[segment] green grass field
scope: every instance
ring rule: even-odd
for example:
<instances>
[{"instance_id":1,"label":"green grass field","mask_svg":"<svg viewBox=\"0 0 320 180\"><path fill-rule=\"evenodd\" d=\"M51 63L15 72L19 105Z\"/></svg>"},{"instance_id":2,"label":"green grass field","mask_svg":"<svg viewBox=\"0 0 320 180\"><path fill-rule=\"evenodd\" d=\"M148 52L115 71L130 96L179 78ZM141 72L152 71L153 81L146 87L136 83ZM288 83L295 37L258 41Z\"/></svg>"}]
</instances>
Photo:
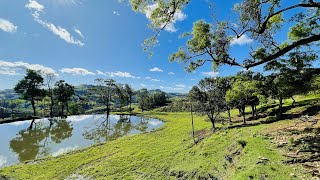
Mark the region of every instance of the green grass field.
<instances>
[{"instance_id":1,"label":"green grass field","mask_svg":"<svg viewBox=\"0 0 320 180\"><path fill-rule=\"evenodd\" d=\"M193 144L190 113L172 113L146 112L145 115L151 116L162 120L166 122L163 127L153 132L136 135L128 136L109 142L69 153L55 158L51 157L10 167L7 167L0 170L0 178L25 179L79 179L83 178L96 179L216 179L274 179L278 180L299 179L311 179L300 164L289 165L284 163L285 158L282 152L266 133L281 125L288 124L298 120L284 120L268 124L259 124L252 126L237 128L228 128L228 125L217 124L220 130L212 134L210 129L211 124L205 120L205 117L196 116L195 121L196 135L200 140L198 144ZM310 103L299 106L308 100L318 100L320 95L307 97L299 97L297 101L298 105L286 112L296 111L294 112L303 111L303 106L310 106ZM287 100L286 104L287 108L291 102ZM231 113L236 117L237 111Z\"/></svg>"}]
</instances>

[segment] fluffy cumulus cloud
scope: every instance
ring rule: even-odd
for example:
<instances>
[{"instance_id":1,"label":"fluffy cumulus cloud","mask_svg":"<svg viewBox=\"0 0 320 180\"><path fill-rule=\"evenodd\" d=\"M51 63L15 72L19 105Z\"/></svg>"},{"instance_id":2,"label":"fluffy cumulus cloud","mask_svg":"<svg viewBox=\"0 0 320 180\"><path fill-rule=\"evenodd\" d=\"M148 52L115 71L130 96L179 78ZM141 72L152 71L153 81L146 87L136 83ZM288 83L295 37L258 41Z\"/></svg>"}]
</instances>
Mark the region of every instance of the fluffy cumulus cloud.
<instances>
[{"instance_id":1,"label":"fluffy cumulus cloud","mask_svg":"<svg viewBox=\"0 0 320 180\"><path fill-rule=\"evenodd\" d=\"M163 70L157 67L155 67L149 70L152 72L163 72Z\"/></svg>"},{"instance_id":2,"label":"fluffy cumulus cloud","mask_svg":"<svg viewBox=\"0 0 320 180\"><path fill-rule=\"evenodd\" d=\"M99 70L98 69L96 74L99 75L112 77L116 77L129 78L135 78L140 79L140 77L136 77L131 74L132 73L119 71L111 72L103 72Z\"/></svg>"},{"instance_id":3,"label":"fluffy cumulus cloud","mask_svg":"<svg viewBox=\"0 0 320 180\"><path fill-rule=\"evenodd\" d=\"M12 62L0 60L0 74L3 75L18 75L23 73L24 74L27 69L36 70L34 71L39 71L43 74L52 74L56 76L58 76L58 75L54 69L38 64L30 64L22 61Z\"/></svg>"},{"instance_id":4,"label":"fluffy cumulus cloud","mask_svg":"<svg viewBox=\"0 0 320 180\"><path fill-rule=\"evenodd\" d=\"M8 20L0 18L0 29L4 31L5 32L13 33L16 32L18 27L16 26Z\"/></svg>"},{"instance_id":5,"label":"fluffy cumulus cloud","mask_svg":"<svg viewBox=\"0 0 320 180\"><path fill-rule=\"evenodd\" d=\"M136 77L132 75L128 72L125 72L118 71L114 72L107 72L107 75L108 73L110 77L116 77L131 78L136 78Z\"/></svg>"},{"instance_id":6,"label":"fluffy cumulus cloud","mask_svg":"<svg viewBox=\"0 0 320 180\"><path fill-rule=\"evenodd\" d=\"M73 37L69 31L59 26L54 25L54 24L41 19L40 15L42 14L45 8L45 7L34 0L29 0L29 2L24 6L28 9L31 10L34 20L41 25L46 28L54 34L56 35L66 42L70 44L72 44L80 46L84 46L85 44L81 41ZM82 37L84 37L79 29L75 29L75 32Z\"/></svg>"},{"instance_id":7,"label":"fluffy cumulus cloud","mask_svg":"<svg viewBox=\"0 0 320 180\"><path fill-rule=\"evenodd\" d=\"M172 32L176 32L177 30L175 26L175 24L176 22L185 20L187 17L188 16L181 11L182 10L177 10L175 14L174 13L174 17L171 22L172 23L167 24L165 28L166 31ZM147 6L146 10L145 11L146 17L149 19L151 19L152 12L157 8L158 4L156 4L158 3ZM163 25L161 27L165 25L163 23Z\"/></svg>"},{"instance_id":8,"label":"fluffy cumulus cloud","mask_svg":"<svg viewBox=\"0 0 320 180\"><path fill-rule=\"evenodd\" d=\"M202 72L202 75L212 77L217 77L219 74L219 72L209 71L211 72Z\"/></svg>"},{"instance_id":9,"label":"fluffy cumulus cloud","mask_svg":"<svg viewBox=\"0 0 320 180\"><path fill-rule=\"evenodd\" d=\"M69 74L74 75L84 75L82 76L91 75L95 75L95 73L89 71L89 70L81 68L62 68L60 71L60 72Z\"/></svg>"},{"instance_id":10,"label":"fluffy cumulus cloud","mask_svg":"<svg viewBox=\"0 0 320 180\"><path fill-rule=\"evenodd\" d=\"M253 39L252 39L245 34L243 35L242 36L238 38L236 37L231 40L231 45L240 45L240 46L252 43L253 41Z\"/></svg>"}]
</instances>

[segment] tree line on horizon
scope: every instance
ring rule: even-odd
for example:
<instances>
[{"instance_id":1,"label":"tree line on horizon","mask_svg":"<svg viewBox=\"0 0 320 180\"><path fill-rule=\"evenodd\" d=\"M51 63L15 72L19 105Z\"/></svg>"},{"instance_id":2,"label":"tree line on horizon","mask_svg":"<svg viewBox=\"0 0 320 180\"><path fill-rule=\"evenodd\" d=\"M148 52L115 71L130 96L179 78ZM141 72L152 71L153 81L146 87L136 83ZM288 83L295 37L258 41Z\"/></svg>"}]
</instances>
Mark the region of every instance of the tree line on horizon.
<instances>
[{"instance_id":1,"label":"tree line on horizon","mask_svg":"<svg viewBox=\"0 0 320 180\"><path fill-rule=\"evenodd\" d=\"M0 118L5 118L4 114L6 109L8 114L14 114L15 110L20 106L23 106L19 110L28 108L26 104L30 104L32 109L32 116L36 117L38 114L37 108L47 111L41 113L41 116L50 117L65 117L69 115L85 114L86 110L94 109L94 104L100 107L101 111L96 111L99 113L103 113L110 114L111 111L126 111L130 113L135 109L131 106L133 102L138 103L138 107L143 111L166 105L168 102L168 94L162 91L150 92L146 88L136 91L128 84L121 84L112 79L96 79L93 85L86 90L77 92L77 89L72 85L63 80L55 81L55 76L52 74L44 74L38 71L31 70L27 70L25 77L16 84L14 88L14 92L19 94L21 98L12 100L0 99ZM21 118L26 116L24 115L20 115Z\"/></svg>"}]
</instances>

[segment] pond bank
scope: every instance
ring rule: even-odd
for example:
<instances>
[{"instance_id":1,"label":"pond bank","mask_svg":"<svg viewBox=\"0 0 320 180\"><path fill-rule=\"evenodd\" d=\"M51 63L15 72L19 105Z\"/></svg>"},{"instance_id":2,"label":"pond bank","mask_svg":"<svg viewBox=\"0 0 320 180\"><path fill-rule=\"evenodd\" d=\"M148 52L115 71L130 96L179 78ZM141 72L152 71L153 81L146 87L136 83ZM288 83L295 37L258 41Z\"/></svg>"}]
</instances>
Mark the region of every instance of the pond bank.
<instances>
[{"instance_id":1,"label":"pond bank","mask_svg":"<svg viewBox=\"0 0 320 180\"><path fill-rule=\"evenodd\" d=\"M281 153L272 143L268 138L261 134L261 130L271 127L269 123L250 127L227 129L208 136L196 145L193 145L191 134L191 125L189 113L148 113L144 115L149 115L155 118L165 120L164 126L153 132L123 137L119 139L66 154L56 157L51 157L6 168L0 169L0 176L4 176L15 179L63 179L75 177L81 177L93 179L179 179L212 179L216 178L223 179L242 179L267 177L270 179L288 179L291 174L308 179L309 176L305 175L300 166L296 165L287 166L283 162L284 158ZM203 117L196 116L195 119L196 132L202 131L211 127L210 123L205 121Z\"/></svg>"}]
</instances>

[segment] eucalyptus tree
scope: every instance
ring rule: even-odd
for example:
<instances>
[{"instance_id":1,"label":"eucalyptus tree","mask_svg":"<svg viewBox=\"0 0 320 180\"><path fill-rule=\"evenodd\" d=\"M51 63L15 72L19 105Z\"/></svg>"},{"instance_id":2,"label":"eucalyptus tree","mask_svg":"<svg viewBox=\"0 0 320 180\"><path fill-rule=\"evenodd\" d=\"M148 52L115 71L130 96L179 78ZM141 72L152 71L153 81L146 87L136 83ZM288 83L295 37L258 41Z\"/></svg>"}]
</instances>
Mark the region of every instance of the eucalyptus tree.
<instances>
[{"instance_id":1,"label":"eucalyptus tree","mask_svg":"<svg viewBox=\"0 0 320 180\"><path fill-rule=\"evenodd\" d=\"M320 17L320 2L313 0L300 0L295 1L279 0L243 0L239 3L235 4L233 14L237 17L232 20L227 20L219 21L214 18L214 23L208 23L203 20L199 20L195 22L191 33L187 33L183 36L188 38L187 44L171 56L170 61L184 62L188 64L187 68L190 72L203 65L207 62L211 62L215 68L225 65L239 66L247 69L264 64L280 57L285 56L296 48L311 48L315 44L319 44L320 36L319 15ZM157 38L162 30L174 23L178 14L192 1L190 0L130 0L133 9L138 12L149 13L149 17L151 22L149 26L155 31L154 35L145 41L145 49L148 49L158 43ZM253 39L254 43L247 57L242 61L231 55L230 48L233 40L246 37ZM288 38L279 40L278 36L284 33L288 33ZM226 2L216 2L220 4Z\"/></svg>"},{"instance_id":2,"label":"eucalyptus tree","mask_svg":"<svg viewBox=\"0 0 320 180\"><path fill-rule=\"evenodd\" d=\"M65 116L64 113L65 106L69 107L68 106L68 100L69 102L74 94L75 94L74 89L75 89L74 86L71 85L67 83L63 80L61 80L55 83L54 94L58 102L60 103L61 107L61 114L60 114L62 117Z\"/></svg>"},{"instance_id":3,"label":"eucalyptus tree","mask_svg":"<svg viewBox=\"0 0 320 180\"><path fill-rule=\"evenodd\" d=\"M46 75L45 73L45 83L47 90L47 94L50 99L50 117L53 117L54 116L53 112L54 102L54 93L53 89L55 78L55 74L51 73L47 73Z\"/></svg>"},{"instance_id":4,"label":"eucalyptus tree","mask_svg":"<svg viewBox=\"0 0 320 180\"><path fill-rule=\"evenodd\" d=\"M14 88L15 92L21 94L22 99L29 101L31 103L33 111L33 115L36 116L36 101L43 99L44 95L45 97L45 92L42 88L44 81L44 80L40 73L36 71L28 69L25 77L16 84Z\"/></svg>"},{"instance_id":5,"label":"eucalyptus tree","mask_svg":"<svg viewBox=\"0 0 320 180\"><path fill-rule=\"evenodd\" d=\"M96 79L95 82L96 86L92 89L92 91L99 99L99 101L105 105L107 109L107 115L109 115L111 110L111 105L112 101L115 96L117 92L117 90L116 81L112 79L104 79L98 78L100 79Z\"/></svg>"},{"instance_id":6,"label":"eucalyptus tree","mask_svg":"<svg viewBox=\"0 0 320 180\"><path fill-rule=\"evenodd\" d=\"M226 105L222 90L219 86L217 80L212 78L205 78L199 82L198 86L194 86L190 91L188 95L188 96L192 102L195 102L194 110L199 113L204 114L206 114L210 121L212 125L212 129L214 132L216 128L215 123L220 114L221 113L226 110Z\"/></svg>"}]
</instances>

